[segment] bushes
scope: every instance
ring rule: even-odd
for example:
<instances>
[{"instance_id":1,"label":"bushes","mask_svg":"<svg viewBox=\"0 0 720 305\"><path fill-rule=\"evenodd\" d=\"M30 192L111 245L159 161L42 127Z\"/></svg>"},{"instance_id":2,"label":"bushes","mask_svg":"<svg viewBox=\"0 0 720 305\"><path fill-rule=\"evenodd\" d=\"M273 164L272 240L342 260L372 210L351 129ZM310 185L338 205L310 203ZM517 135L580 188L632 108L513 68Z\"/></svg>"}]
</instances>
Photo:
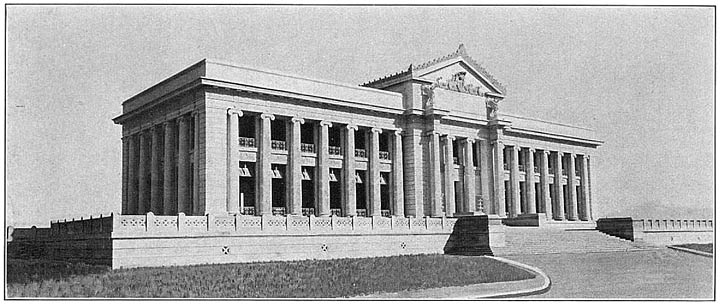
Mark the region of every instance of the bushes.
<instances>
[{"instance_id":1,"label":"bushes","mask_svg":"<svg viewBox=\"0 0 720 305\"><path fill-rule=\"evenodd\" d=\"M20 261L11 261L8 266L8 297L121 297L268 298L327 298L352 296L380 292L388 292L449 286L460 286L478 283L529 279L532 274L488 258L439 255L411 255L404 256L352 259L322 260L310 260L302 261L148 268L109 271L106 267ZM21 271L11 277L15 269Z\"/></svg>"}]
</instances>

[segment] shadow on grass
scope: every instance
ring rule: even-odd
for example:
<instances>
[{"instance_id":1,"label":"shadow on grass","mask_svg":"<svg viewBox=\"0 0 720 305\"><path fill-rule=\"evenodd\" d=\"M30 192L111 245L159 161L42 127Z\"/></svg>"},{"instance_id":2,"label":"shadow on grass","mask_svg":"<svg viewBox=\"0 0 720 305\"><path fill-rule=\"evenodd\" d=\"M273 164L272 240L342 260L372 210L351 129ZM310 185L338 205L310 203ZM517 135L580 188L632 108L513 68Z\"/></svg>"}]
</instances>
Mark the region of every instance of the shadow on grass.
<instances>
[{"instance_id":1,"label":"shadow on grass","mask_svg":"<svg viewBox=\"0 0 720 305\"><path fill-rule=\"evenodd\" d=\"M673 245L676 247L686 248L688 249L700 251L712 254L713 252L713 245L712 243L708 243L706 244L687 244Z\"/></svg>"},{"instance_id":2,"label":"shadow on grass","mask_svg":"<svg viewBox=\"0 0 720 305\"><path fill-rule=\"evenodd\" d=\"M7 262L7 284L24 284L34 282L49 280L61 280L70 278L74 276L82 276L86 275L107 273L111 271L110 266L91 265L80 263L72 263L39 259L9 259Z\"/></svg>"}]
</instances>

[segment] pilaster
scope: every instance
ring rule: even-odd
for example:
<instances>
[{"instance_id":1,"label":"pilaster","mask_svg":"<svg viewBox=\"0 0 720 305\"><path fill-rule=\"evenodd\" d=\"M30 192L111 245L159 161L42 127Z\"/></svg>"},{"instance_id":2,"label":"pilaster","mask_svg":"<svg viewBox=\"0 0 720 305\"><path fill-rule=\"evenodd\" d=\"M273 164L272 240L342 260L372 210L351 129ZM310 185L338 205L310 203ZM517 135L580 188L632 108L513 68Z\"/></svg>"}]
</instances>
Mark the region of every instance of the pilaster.
<instances>
[{"instance_id":1,"label":"pilaster","mask_svg":"<svg viewBox=\"0 0 720 305\"><path fill-rule=\"evenodd\" d=\"M491 177L492 164L491 163L491 152L487 140L483 139L479 139L479 146L480 160L479 167L480 165L481 196L485 211L488 214L498 214L498 211L495 205L491 200L492 196Z\"/></svg>"},{"instance_id":2,"label":"pilaster","mask_svg":"<svg viewBox=\"0 0 720 305\"><path fill-rule=\"evenodd\" d=\"M495 140L493 144L493 155L494 159L493 174L494 194L493 203L497 212L500 217L505 217L507 214L505 203L505 190L504 155L505 146L501 140Z\"/></svg>"}]
</instances>

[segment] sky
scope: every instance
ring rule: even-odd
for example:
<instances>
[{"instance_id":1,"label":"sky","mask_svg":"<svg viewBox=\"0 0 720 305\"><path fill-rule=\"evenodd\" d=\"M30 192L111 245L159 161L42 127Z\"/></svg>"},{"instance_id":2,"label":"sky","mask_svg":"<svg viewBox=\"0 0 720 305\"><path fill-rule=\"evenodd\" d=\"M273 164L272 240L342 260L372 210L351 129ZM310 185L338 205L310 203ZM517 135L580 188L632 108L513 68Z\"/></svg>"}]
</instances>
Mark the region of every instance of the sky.
<instances>
[{"instance_id":1,"label":"sky","mask_svg":"<svg viewBox=\"0 0 720 305\"><path fill-rule=\"evenodd\" d=\"M499 111L592 128L605 142L592 157L594 218L617 216L642 218L711 219L714 213L715 13L712 7L434 7L222 6L14 6L6 6L6 139L5 190L6 226L49 226L50 220L106 215L121 208L121 128L110 120L121 114L121 102L205 57L343 83L359 84L456 51L461 42L469 54L507 87L507 98L501 103Z\"/></svg>"}]
</instances>

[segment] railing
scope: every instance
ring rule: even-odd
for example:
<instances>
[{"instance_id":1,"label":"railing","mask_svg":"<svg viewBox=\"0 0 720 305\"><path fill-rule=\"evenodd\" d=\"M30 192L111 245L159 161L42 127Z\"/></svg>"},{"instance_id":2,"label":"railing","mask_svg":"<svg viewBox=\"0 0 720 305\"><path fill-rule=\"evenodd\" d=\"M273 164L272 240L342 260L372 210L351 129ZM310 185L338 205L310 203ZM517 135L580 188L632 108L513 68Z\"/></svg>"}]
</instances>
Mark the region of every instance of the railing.
<instances>
[{"instance_id":1,"label":"railing","mask_svg":"<svg viewBox=\"0 0 720 305\"><path fill-rule=\"evenodd\" d=\"M367 210L365 209L356 209L356 212L357 216L366 217L367 215Z\"/></svg>"},{"instance_id":2,"label":"railing","mask_svg":"<svg viewBox=\"0 0 720 305\"><path fill-rule=\"evenodd\" d=\"M503 166L504 171L505 170L509 170L509 167L507 163L504 163Z\"/></svg>"},{"instance_id":3,"label":"railing","mask_svg":"<svg viewBox=\"0 0 720 305\"><path fill-rule=\"evenodd\" d=\"M567 169L562 169L562 175L567 175Z\"/></svg>"},{"instance_id":4,"label":"railing","mask_svg":"<svg viewBox=\"0 0 720 305\"><path fill-rule=\"evenodd\" d=\"M556 172L555 168L551 167L548 167L548 174L554 174L552 175L556 174Z\"/></svg>"},{"instance_id":5,"label":"railing","mask_svg":"<svg viewBox=\"0 0 720 305\"><path fill-rule=\"evenodd\" d=\"M390 156L389 152L384 151L380 151L379 154L379 159L384 160L390 160Z\"/></svg>"},{"instance_id":6,"label":"railing","mask_svg":"<svg viewBox=\"0 0 720 305\"><path fill-rule=\"evenodd\" d=\"M330 214L336 216L341 216L341 209L337 208L331 208L330 210Z\"/></svg>"},{"instance_id":7,"label":"railing","mask_svg":"<svg viewBox=\"0 0 720 305\"><path fill-rule=\"evenodd\" d=\"M575 174L576 176L580 176L581 175L580 170L575 170Z\"/></svg>"},{"instance_id":8,"label":"railing","mask_svg":"<svg viewBox=\"0 0 720 305\"><path fill-rule=\"evenodd\" d=\"M315 146L316 145L312 144L301 143L301 152L310 153L315 153Z\"/></svg>"},{"instance_id":9,"label":"railing","mask_svg":"<svg viewBox=\"0 0 720 305\"><path fill-rule=\"evenodd\" d=\"M458 165L459 165L459 158L457 157L453 157L453 164Z\"/></svg>"},{"instance_id":10,"label":"railing","mask_svg":"<svg viewBox=\"0 0 720 305\"><path fill-rule=\"evenodd\" d=\"M242 212L243 215L256 215L255 211L255 207L251 206L247 207L243 207Z\"/></svg>"},{"instance_id":11,"label":"railing","mask_svg":"<svg viewBox=\"0 0 720 305\"><path fill-rule=\"evenodd\" d=\"M238 143L240 147L244 147L255 148L256 146L256 142L254 138L239 137L238 139Z\"/></svg>"},{"instance_id":12,"label":"railing","mask_svg":"<svg viewBox=\"0 0 720 305\"><path fill-rule=\"evenodd\" d=\"M355 157L362 158L367 158L366 151L363 149L355 149Z\"/></svg>"},{"instance_id":13,"label":"railing","mask_svg":"<svg viewBox=\"0 0 720 305\"><path fill-rule=\"evenodd\" d=\"M271 142L271 146L272 150L277 150L286 151L286 145L285 141L272 140Z\"/></svg>"},{"instance_id":14,"label":"railing","mask_svg":"<svg viewBox=\"0 0 720 305\"><path fill-rule=\"evenodd\" d=\"M526 170L526 168L524 164L520 164L519 163L518 168L520 172L525 172Z\"/></svg>"},{"instance_id":15,"label":"railing","mask_svg":"<svg viewBox=\"0 0 720 305\"><path fill-rule=\"evenodd\" d=\"M328 151L329 155L342 155L342 152L341 147L335 146L329 146Z\"/></svg>"},{"instance_id":16,"label":"railing","mask_svg":"<svg viewBox=\"0 0 720 305\"><path fill-rule=\"evenodd\" d=\"M537 166L533 166L533 169L535 173L538 173L539 171L539 167Z\"/></svg>"},{"instance_id":17,"label":"railing","mask_svg":"<svg viewBox=\"0 0 720 305\"><path fill-rule=\"evenodd\" d=\"M302 208L302 215L305 216L315 215L315 209L313 208Z\"/></svg>"},{"instance_id":18,"label":"railing","mask_svg":"<svg viewBox=\"0 0 720 305\"><path fill-rule=\"evenodd\" d=\"M384 217L388 217L392 216L390 214L390 210L381 210L381 216Z\"/></svg>"},{"instance_id":19,"label":"railing","mask_svg":"<svg viewBox=\"0 0 720 305\"><path fill-rule=\"evenodd\" d=\"M272 210L272 215L279 215L283 216L287 213L286 212L284 207L273 207Z\"/></svg>"}]
</instances>

